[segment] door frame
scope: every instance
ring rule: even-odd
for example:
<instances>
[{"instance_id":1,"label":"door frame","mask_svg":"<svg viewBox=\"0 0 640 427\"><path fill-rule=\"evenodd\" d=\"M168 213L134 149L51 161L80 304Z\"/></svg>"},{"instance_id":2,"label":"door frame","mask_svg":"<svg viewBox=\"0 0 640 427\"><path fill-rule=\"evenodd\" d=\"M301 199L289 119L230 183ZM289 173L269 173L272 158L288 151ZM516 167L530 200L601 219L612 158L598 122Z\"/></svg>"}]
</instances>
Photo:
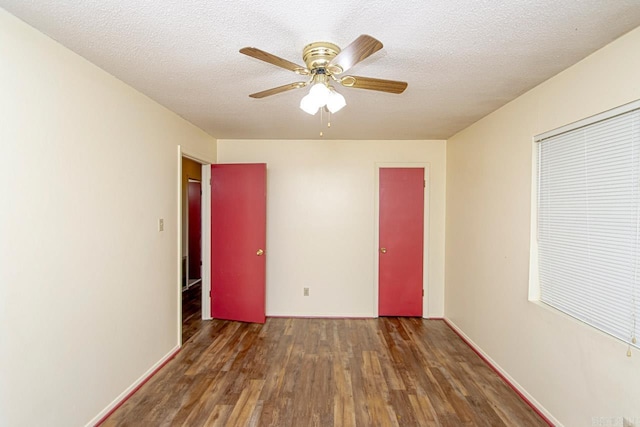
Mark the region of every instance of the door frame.
<instances>
[{"instance_id":1,"label":"door frame","mask_svg":"<svg viewBox=\"0 0 640 427\"><path fill-rule=\"evenodd\" d=\"M176 326L177 334L177 342L178 346L182 347L182 255L182 159L187 158L201 164L202 166L202 176L201 187L202 191L201 208L201 220L202 246L201 250L202 262L201 274L202 276L202 320L211 319L210 312L209 284L210 272L210 262L206 260L210 259L210 185L203 185L209 182L211 161L206 159L200 154L193 152L178 145L177 148L177 198L176 202L177 220L176 226L177 232L176 251L176 270L175 287L177 294L176 300L177 308Z\"/></svg>"},{"instance_id":2,"label":"door frame","mask_svg":"<svg viewBox=\"0 0 640 427\"><path fill-rule=\"evenodd\" d=\"M379 213L380 169L385 168L420 168L424 169L424 179L426 183L424 190L423 225L423 283L424 295L422 301L422 318L429 318L429 310L428 306L429 294L428 278L429 274L429 220L430 216L429 212L430 200L430 163L426 162L375 162L375 169L374 202L374 245L373 249L374 263L374 274L373 311L374 317L379 317L379 249L380 245L379 238Z\"/></svg>"},{"instance_id":3,"label":"door frame","mask_svg":"<svg viewBox=\"0 0 640 427\"><path fill-rule=\"evenodd\" d=\"M187 178L187 215L186 240L187 256L186 269L186 273L187 289L189 288L188 281L189 283L191 272L191 267L190 269L191 259L190 246L191 242L190 239L191 226L190 215L190 195L189 184L196 182L200 184L200 204L202 204L202 199L203 185L201 181L191 178ZM202 219L200 222L201 246L200 253L202 256ZM202 281L202 266L203 262L201 258L200 273L200 281ZM203 210L201 205L201 216Z\"/></svg>"},{"instance_id":4,"label":"door frame","mask_svg":"<svg viewBox=\"0 0 640 427\"><path fill-rule=\"evenodd\" d=\"M211 163L202 164L202 175L201 188L202 192L201 205L201 231L202 235L201 252L202 263L201 272L201 308L202 320L211 320L211 297L210 293L211 263L211 187L210 183L211 177Z\"/></svg>"}]
</instances>

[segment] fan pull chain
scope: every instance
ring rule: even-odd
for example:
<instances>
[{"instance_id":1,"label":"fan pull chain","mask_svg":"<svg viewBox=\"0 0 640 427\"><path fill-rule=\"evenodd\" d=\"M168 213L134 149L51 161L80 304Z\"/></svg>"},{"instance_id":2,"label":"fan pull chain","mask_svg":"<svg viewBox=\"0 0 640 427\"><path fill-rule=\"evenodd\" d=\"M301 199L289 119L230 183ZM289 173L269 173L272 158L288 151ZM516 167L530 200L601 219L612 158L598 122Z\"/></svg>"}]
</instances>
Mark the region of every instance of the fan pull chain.
<instances>
[{"instance_id":1,"label":"fan pull chain","mask_svg":"<svg viewBox=\"0 0 640 427\"><path fill-rule=\"evenodd\" d=\"M324 134L322 130L324 121L324 113L325 108L320 108L320 129L319 136L323 138ZM326 110L327 114L327 128L331 128L331 112L328 110Z\"/></svg>"}]
</instances>

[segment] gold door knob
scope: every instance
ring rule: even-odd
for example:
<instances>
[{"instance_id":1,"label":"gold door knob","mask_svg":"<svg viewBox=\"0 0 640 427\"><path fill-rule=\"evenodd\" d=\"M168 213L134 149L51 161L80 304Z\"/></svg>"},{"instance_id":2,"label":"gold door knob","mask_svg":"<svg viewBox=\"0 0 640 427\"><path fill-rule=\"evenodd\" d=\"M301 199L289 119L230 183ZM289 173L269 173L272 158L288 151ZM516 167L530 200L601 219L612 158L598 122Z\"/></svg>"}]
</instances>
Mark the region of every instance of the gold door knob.
<instances>
[{"instance_id":1,"label":"gold door knob","mask_svg":"<svg viewBox=\"0 0 640 427\"><path fill-rule=\"evenodd\" d=\"M384 254L387 252L387 249L383 247L381 249L380 247L380 251L383 255Z\"/></svg>"},{"instance_id":2,"label":"gold door knob","mask_svg":"<svg viewBox=\"0 0 640 427\"><path fill-rule=\"evenodd\" d=\"M257 253L256 251L257 256L261 256L265 253L264 252L262 249L258 249Z\"/></svg>"}]
</instances>

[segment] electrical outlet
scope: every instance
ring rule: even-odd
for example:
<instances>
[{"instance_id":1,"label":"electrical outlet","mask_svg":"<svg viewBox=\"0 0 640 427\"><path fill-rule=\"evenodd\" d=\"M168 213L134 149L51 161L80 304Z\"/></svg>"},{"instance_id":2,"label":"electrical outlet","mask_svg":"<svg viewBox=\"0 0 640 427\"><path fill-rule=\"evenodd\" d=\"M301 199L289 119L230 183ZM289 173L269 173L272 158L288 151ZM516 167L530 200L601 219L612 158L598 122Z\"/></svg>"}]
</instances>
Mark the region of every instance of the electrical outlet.
<instances>
[{"instance_id":1,"label":"electrical outlet","mask_svg":"<svg viewBox=\"0 0 640 427\"><path fill-rule=\"evenodd\" d=\"M162 232L163 230L164 232L164 222L163 218L160 218L158 221L158 231Z\"/></svg>"},{"instance_id":2,"label":"electrical outlet","mask_svg":"<svg viewBox=\"0 0 640 427\"><path fill-rule=\"evenodd\" d=\"M309 296L309 289L310 288L307 287L303 288L303 296Z\"/></svg>"}]
</instances>

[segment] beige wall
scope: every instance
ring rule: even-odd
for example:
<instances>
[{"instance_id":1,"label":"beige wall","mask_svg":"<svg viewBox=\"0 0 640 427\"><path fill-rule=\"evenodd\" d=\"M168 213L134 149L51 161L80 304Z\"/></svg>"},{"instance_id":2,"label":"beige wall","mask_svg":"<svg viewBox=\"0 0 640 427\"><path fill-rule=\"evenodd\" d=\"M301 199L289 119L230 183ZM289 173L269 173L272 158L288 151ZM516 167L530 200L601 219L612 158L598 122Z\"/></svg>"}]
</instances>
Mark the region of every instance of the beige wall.
<instances>
[{"instance_id":1,"label":"beige wall","mask_svg":"<svg viewBox=\"0 0 640 427\"><path fill-rule=\"evenodd\" d=\"M0 9L0 315L0 426L79 426L88 423L136 380L178 345L179 167L178 144L200 158L215 161L215 140L169 111ZM166 231L158 233L157 219L164 218Z\"/></svg>"},{"instance_id":2,"label":"beige wall","mask_svg":"<svg viewBox=\"0 0 640 427\"><path fill-rule=\"evenodd\" d=\"M451 138L447 144L446 306L446 317L452 321L533 398L539 402L556 420L567 426L592 426L592 417L640 417L640 351L633 351L633 358L626 357L626 345L549 308L528 301L532 170L532 136L640 98L640 29L636 29L572 67L522 96Z\"/></svg>"},{"instance_id":3,"label":"beige wall","mask_svg":"<svg viewBox=\"0 0 640 427\"><path fill-rule=\"evenodd\" d=\"M377 313L375 270L377 255L375 243L375 187L377 162L428 162L431 178L430 196L428 286L424 306L425 316L443 316L444 230L445 164L445 141L331 141L218 140L218 162L223 163L267 163L268 173L267 238L267 315L291 316L352 316L371 317ZM303 287L310 287L310 296L303 297Z\"/></svg>"}]
</instances>

